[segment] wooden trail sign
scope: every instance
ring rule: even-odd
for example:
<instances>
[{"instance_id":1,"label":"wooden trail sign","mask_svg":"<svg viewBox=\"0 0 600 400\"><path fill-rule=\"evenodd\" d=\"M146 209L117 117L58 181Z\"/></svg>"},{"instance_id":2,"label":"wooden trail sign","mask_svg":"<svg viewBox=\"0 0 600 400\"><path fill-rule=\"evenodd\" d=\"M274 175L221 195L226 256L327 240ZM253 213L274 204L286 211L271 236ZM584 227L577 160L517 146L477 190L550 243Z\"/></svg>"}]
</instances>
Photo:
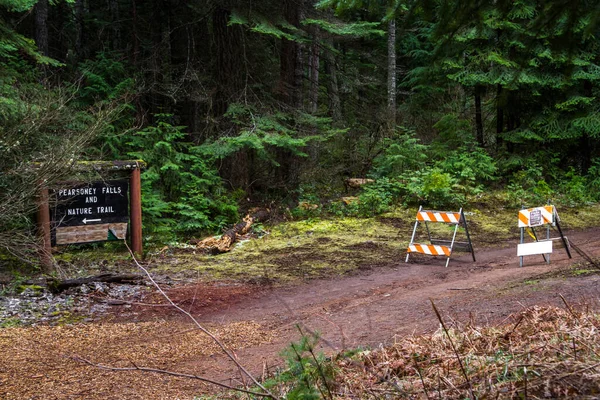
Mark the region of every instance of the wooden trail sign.
<instances>
[{"instance_id":1,"label":"wooden trail sign","mask_svg":"<svg viewBox=\"0 0 600 400\"><path fill-rule=\"evenodd\" d=\"M50 199L54 205L51 209L51 241L53 245L93 242L109 240L125 239L129 220L128 194L129 184L127 180L113 180L109 181L101 181L83 184L63 184L58 188L50 190Z\"/></svg>"},{"instance_id":2,"label":"wooden trail sign","mask_svg":"<svg viewBox=\"0 0 600 400\"><path fill-rule=\"evenodd\" d=\"M147 166L143 160L128 160L126 161L99 161L75 163L69 167L74 171L113 173L123 171L130 171L129 179L102 181L87 183L66 183L51 189L43 186L39 193L37 218L39 235L43 245L40 251L40 258L44 272L53 272L52 246L74 243L84 243L109 240L125 239L129 230L131 249L138 257L142 256L141 170Z\"/></svg>"}]
</instances>

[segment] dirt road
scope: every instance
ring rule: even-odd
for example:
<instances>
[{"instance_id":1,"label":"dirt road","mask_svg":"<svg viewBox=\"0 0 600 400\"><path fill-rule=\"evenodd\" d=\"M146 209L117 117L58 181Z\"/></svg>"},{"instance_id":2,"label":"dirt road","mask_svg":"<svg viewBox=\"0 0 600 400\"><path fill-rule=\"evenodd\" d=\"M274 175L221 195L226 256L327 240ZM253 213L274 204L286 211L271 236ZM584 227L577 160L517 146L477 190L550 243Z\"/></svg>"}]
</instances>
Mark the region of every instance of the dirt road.
<instances>
[{"instance_id":1,"label":"dirt road","mask_svg":"<svg viewBox=\"0 0 600 400\"><path fill-rule=\"evenodd\" d=\"M278 353L291 342L299 338L297 324L307 331L320 332L324 352L334 352L351 348L384 345L404 336L435 331L440 326L430 304L433 300L446 320L481 324L502 322L511 314L531 305L564 305L561 295L572 305L582 304L597 306L600 295L600 275L583 269L574 271L572 265L584 259L575 253L570 261L563 249L557 249L552 256L551 264L545 264L540 256L526 257L524 267L519 269L515 243L505 247L477 251L477 262L472 262L469 255L453 258L447 269L441 259L417 257L407 264L401 258L394 263L363 270L351 276L309 281L297 286L272 288L267 286L232 284L196 284L172 288L169 293L175 301L198 318L200 322L216 329L224 328L223 337L235 336L245 339L229 341L242 363L259 376L283 364ZM30 372L31 363L10 361L10 367L19 371L18 375L0 369L0 398L21 398L32 393L32 386L12 382L32 374L43 375L44 379L32 380L36 392L43 398L189 398L208 389L196 382L162 376L158 379L142 377L140 372L104 372L66 357L74 352L68 346L89 334L85 329L98 329L85 324L75 331L63 328L63 335L70 335L66 341L59 332L52 332L53 343L32 340L22 342L17 350L3 340L0 350L22 352L35 345L38 354L50 354L42 361L47 367L45 372ZM112 323L119 322L139 326L152 321L165 321L158 331L150 327L127 334L118 333L108 346L89 349L76 347L78 355L96 362L123 365L134 358L136 365L148 365L215 377L226 382L236 383L237 369L218 352L191 351L182 344L191 324L169 307L134 306L126 312L116 310ZM571 240L592 257L600 257L600 229L570 234ZM71 369L72 377L65 384L59 374L52 373L53 368ZM82 381L91 374L96 377L89 390L81 391ZM147 345L141 354L132 355L132 342L137 346L141 341ZM244 326L247 333L234 334L225 327ZM165 361L164 346L172 346L173 355ZM67 395L56 397L57 388ZM178 346L185 347L186 352L178 352ZM151 385L144 388L135 385Z\"/></svg>"},{"instance_id":2,"label":"dirt road","mask_svg":"<svg viewBox=\"0 0 600 400\"><path fill-rule=\"evenodd\" d=\"M453 259L447 269L439 259L419 257L419 262L399 260L393 268L376 269L356 276L310 282L299 286L268 291L209 314L196 310L203 322L225 322L251 319L270 326L283 345L298 337L297 324L320 333L325 346L337 351L360 346L375 346L388 344L398 336L428 332L437 329L439 324L430 304L432 300L447 318L464 322L471 320L478 324L501 321L512 313L534 304L563 304L560 294L570 303L594 303L600 295L599 276L577 277L565 277L559 271L583 258L575 253L571 261L564 251L555 251L549 264L545 264L540 256L525 257L525 267L519 269L515 246L502 249L493 249L477 254L478 261L474 263L468 255ZM572 235L572 240L594 257L600 255L600 236L598 230ZM256 349L247 349L239 354L252 356ZM267 354L260 351L262 358Z\"/></svg>"}]
</instances>

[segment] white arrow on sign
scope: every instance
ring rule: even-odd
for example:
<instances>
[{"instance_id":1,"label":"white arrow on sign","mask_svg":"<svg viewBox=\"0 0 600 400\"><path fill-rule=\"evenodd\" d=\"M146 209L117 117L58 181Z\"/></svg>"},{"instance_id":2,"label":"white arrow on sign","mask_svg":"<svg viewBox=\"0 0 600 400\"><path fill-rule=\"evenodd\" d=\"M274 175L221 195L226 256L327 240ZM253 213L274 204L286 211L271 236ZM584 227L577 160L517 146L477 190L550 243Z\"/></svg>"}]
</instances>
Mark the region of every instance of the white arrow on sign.
<instances>
[{"instance_id":1,"label":"white arrow on sign","mask_svg":"<svg viewBox=\"0 0 600 400\"><path fill-rule=\"evenodd\" d=\"M88 219L84 218L83 221L84 224L87 224L89 222L98 222L102 220L100 219Z\"/></svg>"}]
</instances>

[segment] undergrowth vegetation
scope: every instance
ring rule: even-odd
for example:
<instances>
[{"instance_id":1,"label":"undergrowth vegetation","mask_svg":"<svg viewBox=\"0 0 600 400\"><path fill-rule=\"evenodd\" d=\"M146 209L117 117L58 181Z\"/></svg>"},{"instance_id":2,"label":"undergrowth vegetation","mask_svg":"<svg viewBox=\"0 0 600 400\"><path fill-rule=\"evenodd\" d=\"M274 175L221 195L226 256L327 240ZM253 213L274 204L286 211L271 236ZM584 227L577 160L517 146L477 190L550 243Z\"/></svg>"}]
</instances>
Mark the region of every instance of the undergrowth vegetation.
<instances>
[{"instance_id":1,"label":"undergrowth vegetation","mask_svg":"<svg viewBox=\"0 0 600 400\"><path fill-rule=\"evenodd\" d=\"M34 265L38 247L35 223L36 197L40 189L66 181L111 179L95 170L82 177L73 168L77 161L143 159L148 167L142 175L146 248L223 232L256 205L272 208L280 220L316 218L369 218L421 205L433 209L513 208L550 202L562 206L581 206L600 201L599 114L595 100L599 92L597 25L600 18L590 18L586 7L523 0L479 5L474 19L466 2L365 2L326 0L315 2L235 2L229 5L206 2L191 8L177 6L166 16L152 4L128 6L116 1L109 10L82 7L80 2L63 3L7 0L1 4L0 35L0 249ZM372 182L344 194L343 180L349 178L368 179ZM538 19L551 14L552 24Z\"/></svg>"},{"instance_id":2,"label":"undergrowth vegetation","mask_svg":"<svg viewBox=\"0 0 600 400\"><path fill-rule=\"evenodd\" d=\"M565 302L565 308L535 306L510 316L504 324L481 326L471 323L447 322L438 314L443 327L433 334L400 338L392 345L370 350L348 350L328 357L317 351L318 335L304 334L300 342L293 344L282 354L287 361L287 369L268 381L269 387L275 392L288 399L327 399L358 398L362 399L407 398L481 399L486 398L593 398L600 390L597 367L600 362L600 338L597 334L600 318L594 311L573 308Z\"/></svg>"},{"instance_id":3,"label":"undergrowth vegetation","mask_svg":"<svg viewBox=\"0 0 600 400\"><path fill-rule=\"evenodd\" d=\"M523 206L535 206L550 203L561 206L574 207L594 204L600 200L600 191L594 189L600 185L600 160L595 160L587 175L578 174L575 169L561 170L557 160L543 161L530 157L493 158L486 152L474 144L450 150L446 147L420 144L418 140L404 137L395 143L389 143L381 155L374 159L374 167L367 176L374 180L355 191L353 199L327 198L327 192L321 195L316 191L307 190L310 186L304 188L300 195L301 206L295 209L293 215L301 218L318 215L370 217L390 211L397 207L413 207L421 205L425 208L449 210L461 207L467 209L477 205L486 204L491 207L519 208ZM308 208L301 204L314 204L320 207Z\"/></svg>"},{"instance_id":4,"label":"undergrowth vegetation","mask_svg":"<svg viewBox=\"0 0 600 400\"><path fill-rule=\"evenodd\" d=\"M568 304L566 309L547 307L533 307L513 316L506 325L485 327L457 324L446 332L441 329L433 335L403 339L388 348L361 353L356 362L341 361L338 365L340 369L340 393L352 393L362 398L377 398L385 394L405 396L440 396L444 398L570 398L596 394L599 390L597 373L592 366L597 365L600 342L595 332L600 322L599 316L592 312L573 310ZM356 379L365 374L366 369L367 374L379 379Z\"/></svg>"}]
</instances>

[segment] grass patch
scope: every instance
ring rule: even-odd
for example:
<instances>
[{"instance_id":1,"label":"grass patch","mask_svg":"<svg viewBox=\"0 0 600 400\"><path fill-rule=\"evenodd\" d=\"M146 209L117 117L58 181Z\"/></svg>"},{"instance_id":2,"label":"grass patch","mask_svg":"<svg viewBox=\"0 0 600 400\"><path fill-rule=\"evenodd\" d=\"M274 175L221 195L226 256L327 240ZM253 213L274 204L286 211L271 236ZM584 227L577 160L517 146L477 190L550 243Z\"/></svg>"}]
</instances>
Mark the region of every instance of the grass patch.
<instances>
[{"instance_id":1,"label":"grass patch","mask_svg":"<svg viewBox=\"0 0 600 400\"><path fill-rule=\"evenodd\" d=\"M599 271L595 269L584 269L576 268L571 271L571 272L573 276L585 276L599 273Z\"/></svg>"},{"instance_id":2,"label":"grass patch","mask_svg":"<svg viewBox=\"0 0 600 400\"><path fill-rule=\"evenodd\" d=\"M22 320L18 317L10 317L5 319L0 322L0 328L8 328L19 327L23 325L23 324Z\"/></svg>"}]
</instances>

